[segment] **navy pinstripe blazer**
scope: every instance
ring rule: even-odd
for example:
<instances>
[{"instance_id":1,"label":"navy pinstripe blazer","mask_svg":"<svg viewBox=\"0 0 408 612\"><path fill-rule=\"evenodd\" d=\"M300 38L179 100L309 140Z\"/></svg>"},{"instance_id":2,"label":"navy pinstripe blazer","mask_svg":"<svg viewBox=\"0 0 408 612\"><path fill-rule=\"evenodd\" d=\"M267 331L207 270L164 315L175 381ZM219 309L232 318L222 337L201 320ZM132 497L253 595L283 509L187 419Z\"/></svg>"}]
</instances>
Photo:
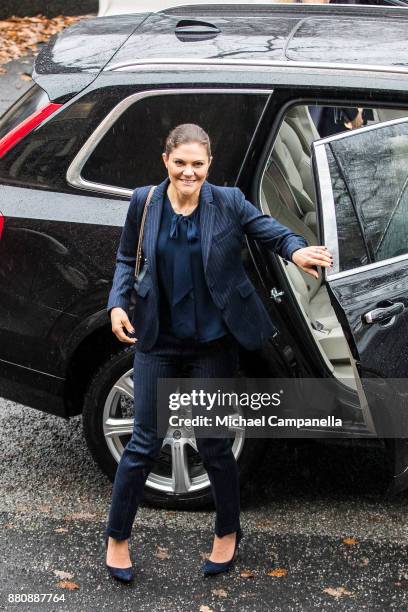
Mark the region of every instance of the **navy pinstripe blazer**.
<instances>
[{"instance_id":1,"label":"navy pinstripe blazer","mask_svg":"<svg viewBox=\"0 0 408 612\"><path fill-rule=\"evenodd\" d=\"M263 214L247 200L239 188L216 186L205 180L201 187L199 199L200 213L200 228L204 273L213 301L222 312L223 319L231 332L242 345L249 350L259 349L276 329L253 285L246 274L241 256L244 234L259 241L265 246L290 261L293 252L308 245L304 238L296 234L270 216ZM156 264L156 246L164 198L169 182L168 176L155 190L148 209L143 240L143 252L148 270L139 284L137 300L132 321L138 341L138 349L148 350L155 344L159 331L159 311L158 306L159 294ZM134 272L139 228L143 208L150 186L134 189L130 202L117 253L114 277L106 308L109 315L111 307L120 307L127 310L134 281Z\"/></svg>"}]
</instances>

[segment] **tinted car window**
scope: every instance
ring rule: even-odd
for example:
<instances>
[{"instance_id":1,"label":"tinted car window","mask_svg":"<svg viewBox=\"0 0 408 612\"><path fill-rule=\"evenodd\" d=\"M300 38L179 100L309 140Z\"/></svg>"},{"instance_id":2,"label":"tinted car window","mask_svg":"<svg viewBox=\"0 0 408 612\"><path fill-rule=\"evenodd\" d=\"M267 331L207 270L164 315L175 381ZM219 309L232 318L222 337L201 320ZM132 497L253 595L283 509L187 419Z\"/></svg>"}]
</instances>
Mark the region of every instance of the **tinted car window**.
<instances>
[{"instance_id":1,"label":"tinted car window","mask_svg":"<svg viewBox=\"0 0 408 612\"><path fill-rule=\"evenodd\" d=\"M375 129L367 129L358 134L334 141L329 145L336 161L337 172L341 174L344 181L344 189L348 192L361 223L371 260L378 261L394 257L408 252L408 193L407 189L408 177L408 121ZM349 223L343 218L337 222L338 230L342 224L349 227ZM333 177L337 174L332 174L332 182L336 182Z\"/></svg>"},{"instance_id":2,"label":"tinted car window","mask_svg":"<svg viewBox=\"0 0 408 612\"><path fill-rule=\"evenodd\" d=\"M128 108L110 128L99 143L82 169L81 175L86 180L103 184L134 189L136 186L160 182L166 177L166 170L161 157L164 147L165 138L170 130L181 123L197 123L210 135L213 159L209 175L209 181L221 185L232 186L235 181L254 132L266 103L268 96L261 94L193 94L182 94L160 95L141 99Z\"/></svg>"},{"instance_id":3,"label":"tinted car window","mask_svg":"<svg viewBox=\"0 0 408 612\"><path fill-rule=\"evenodd\" d=\"M362 230L361 223L356 214L350 194L339 167L328 145L326 150L331 178L334 201L336 220L338 241L339 257L339 271L348 270L368 263L368 256Z\"/></svg>"}]
</instances>

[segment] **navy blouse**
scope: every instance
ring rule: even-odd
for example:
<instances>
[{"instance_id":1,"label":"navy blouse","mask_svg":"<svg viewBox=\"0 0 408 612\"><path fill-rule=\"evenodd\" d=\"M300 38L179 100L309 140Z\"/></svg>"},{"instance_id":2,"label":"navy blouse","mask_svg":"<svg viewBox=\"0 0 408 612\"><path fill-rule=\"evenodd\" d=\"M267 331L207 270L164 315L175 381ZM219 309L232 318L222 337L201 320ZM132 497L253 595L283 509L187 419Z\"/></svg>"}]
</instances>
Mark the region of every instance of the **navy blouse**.
<instances>
[{"instance_id":1,"label":"navy blouse","mask_svg":"<svg viewBox=\"0 0 408 612\"><path fill-rule=\"evenodd\" d=\"M187 338L205 342L224 336L228 330L222 319L221 311L217 308L212 299L205 280L201 247L199 219L200 209L199 204L189 216L175 213L172 207L167 193L165 193L157 246L158 277L160 294L160 331L174 335L180 338Z\"/></svg>"}]
</instances>

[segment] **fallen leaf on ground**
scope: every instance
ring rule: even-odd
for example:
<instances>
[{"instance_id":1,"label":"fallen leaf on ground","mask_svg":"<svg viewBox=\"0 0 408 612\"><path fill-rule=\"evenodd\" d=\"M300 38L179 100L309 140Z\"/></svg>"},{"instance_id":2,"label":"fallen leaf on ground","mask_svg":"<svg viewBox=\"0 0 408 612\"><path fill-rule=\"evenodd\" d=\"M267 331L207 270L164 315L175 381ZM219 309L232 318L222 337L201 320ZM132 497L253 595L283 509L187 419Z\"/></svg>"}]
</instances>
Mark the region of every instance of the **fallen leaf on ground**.
<instances>
[{"instance_id":1,"label":"fallen leaf on ground","mask_svg":"<svg viewBox=\"0 0 408 612\"><path fill-rule=\"evenodd\" d=\"M2 526L5 528L10 529L14 528L14 525L10 522L8 523L6 523Z\"/></svg>"},{"instance_id":2,"label":"fallen leaf on ground","mask_svg":"<svg viewBox=\"0 0 408 612\"><path fill-rule=\"evenodd\" d=\"M227 597L227 592L225 589L219 588L221 589L216 589L212 590L212 593L217 596L220 597Z\"/></svg>"},{"instance_id":3,"label":"fallen leaf on ground","mask_svg":"<svg viewBox=\"0 0 408 612\"><path fill-rule=\"evenodd\" d=\"M51 509L52 508L48 505L41 505L37 507L40 512L44 512L49 513ZM31 76L30 79L31 81Z\"/></svg>"},{"instance_id":4,"label":"fallen leaf on ground","mask_svg":"<svg viewBox=\"0 0 408 612\"><path fill-rule=\"evenodd\" d=\"M73 578L74 576L74 574L67 572L59 570L53 570L54 574L59 578L63 579L67 579L69 580Z\"/></svg>"},{"instance_id":5,"label":"fallen leaf on ground","mask_svg":"<svg viewBox=\"0 0 408 612\"><path fill-rule=\"evenodd\" d=\"M273 521L270 519L265 519L264 521L256 523L256 528L262 529L272 527L273 525Z\"/></svg>"},{"instance_id":6,"label":"fallen leaf on ground","mask_svg":"<svg viewBox=\"0 0 408 612\"><path fill-rule=\"evenodd\" d=\"M358 540L352 537L348 537L350 538L345 538L343 539L343 543L347 545L354 545L358 544Z\"/></svg>"},{"instance_id":7,"label":"fallen leaf on ground","mask_svg":"<svg viewBox=\"0 0 408 612\"><path fill-rule=\"evenodd\" d=\"M77 512L79 513L74 513L70 515L65 515L64 518L65 521L80 520L92 520L96 518L96 514L95 514L88 512Z\"/></svg>"},{"instance_id":8,"label":"fallen leaf on ground","mask_svg":"<svg viewBox=\"0 0 408 612\"><path fill-rule=\"evenodd\" d=\"M201 605L199 609L199 612L213 612L213 611L209 606L205 605Z\"/></svg>"},{"instance_id":9,"label":"fallen leaf on ground","mask_svg":"<svg viewBox=\"0 0 408 612\"><path fill-rule=\"evenodd\" d=\"M240 576L244 578L254 578L254 572L253 572L250 570L244 570L240 572Z\"/></svg>"},{"instance_id":10,"label":"fallen leaf on ground","mask_svg":"<svg viewBox=\"0 0 408 612\"><path fill-rule=\"evenodd\" d=\"M63 533L68 532L68 529L64 527L62 527L54 529L54 532L57 533Z\"/></svg>"},{"instance_id":11,"label":"fallen leaf on ground","mask_svg":"<svg viewBox=\"0 0 408 612\"><path fill-rule=\"evenodd\" d=\"M201 559L205 561L206 560L208 559L211 553L200 552L199 554L200 554Z\"/></svg>"},{"instance_id":12,"label":"fallen leaf on ground","mask_svg":"<svg viewBox=\"0 0 408 612\"><path fill-rule=\"evenodd\" d=\"M170 553L169 555L168 549L163 547L157 546L155 554L156 557L160 559L165 559L170 558Z\"/></svg>"},{"instance_id":13,"label":"fallen leaf on ground","mask_svg":"<svg viewBox=\"0 0 408 612\"><path fill-rule=\"evenodd\" d=\"M269 576L276 577L282 577L287 575L288 571L287 569L283 568L276 568L267 572L268 577Z\"/></svg>"},{"instance_id":14,"label":"fallen leaf on ground","mask_svg":"<svg viewBox=\"0 0 408 612\"><path fill-rule=\"evenodd\" d=\"M78 589L80 588L78 584L74 582L66 580L62 580L56 584L57 587L69 590L73 590Z\"/></svg>"},{"instance_id":15,"label":"fallen leaf on ground","mask_svg":"<svg viewBox=\"0 0 408 612\"><path fill-rule=\"evenodd\" d=\"M330 587L323 589L323 593L324 592L338 599L342 597L350 596L354 596L354 594L346 589L345 587L341 586L342 587L332 588Z\"/></svg>"},{"instance_id":16,"label":"fallen leaf on ground","mask_svg":"<svg viewBox=\"0 0 408 612\"><path fill-rule=\"evenodd\" d=\"M20 73L20 78L21 80L30 81L32 80L32 78L29 74L25 73Z\"/></svg>"}]
</instances>

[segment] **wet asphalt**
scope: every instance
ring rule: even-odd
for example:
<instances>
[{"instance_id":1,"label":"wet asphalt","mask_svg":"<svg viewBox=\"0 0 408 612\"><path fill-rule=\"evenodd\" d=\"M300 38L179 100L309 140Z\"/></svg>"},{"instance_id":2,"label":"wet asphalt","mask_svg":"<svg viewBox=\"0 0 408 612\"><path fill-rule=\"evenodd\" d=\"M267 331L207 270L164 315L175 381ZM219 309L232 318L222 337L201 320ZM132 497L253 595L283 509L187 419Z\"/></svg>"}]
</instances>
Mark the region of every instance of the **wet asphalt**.
<instances>
[{"instance_id":1,"label":"wet asphalt","mask_svg":"<svg viewBox=\"0 0 408 612\"><path fill-rule=\"evenodd\" d=\"M242 523L244 534L236 566L226 575L203 578L200 565L211 548L214 516L212 511L176 512L142 506L137 515L130 543L137 578L132 585L123 585L113 580L106 571L103 535L109 508L112 485L91 459L84 442L80 416L67 421L0 398L0 610L92 612L101 610L182 612L347 610L352 611L408 610L408 544L407 515L408 493L393 499L385 498L388 474L385 454L381 448L350 447L301 441L271 441L266 454L255 468L253 478L242 490ZM21 71L31 73L31 58L9 64L7 75L0 75L0 114L31 84L20 78ZM37 593L41 601L31 601Z\"/></svg>"},{"instance_id":2,"label":"wet asphalt","mask_svg":"<svg viewBox=\"0 0 408 612\"><path fill-rule=\"evenodd\" d=\"M1 587L0 610L44 610L94 611L101 610L213 611L408 610L407 513L407 495L388 500L384 494L387 482L386 458L381 448L345 447L308 441L272 441L262 460L254 470L253 479L242 489L242 524L244 532L237 563L230 573L216 577L202 577L201 565L212 544L213 511L170 511L142 506L137 514L130 543L137 578L131 586L114 582L105 568L103 534L110 502L111 484L94 463L83 441L81 417L66 421L6 400L0 400L1 497L0 504ZM66 598L55 603L13 603L16 594L44 593Z\"/></svg>"}]
</instances>

